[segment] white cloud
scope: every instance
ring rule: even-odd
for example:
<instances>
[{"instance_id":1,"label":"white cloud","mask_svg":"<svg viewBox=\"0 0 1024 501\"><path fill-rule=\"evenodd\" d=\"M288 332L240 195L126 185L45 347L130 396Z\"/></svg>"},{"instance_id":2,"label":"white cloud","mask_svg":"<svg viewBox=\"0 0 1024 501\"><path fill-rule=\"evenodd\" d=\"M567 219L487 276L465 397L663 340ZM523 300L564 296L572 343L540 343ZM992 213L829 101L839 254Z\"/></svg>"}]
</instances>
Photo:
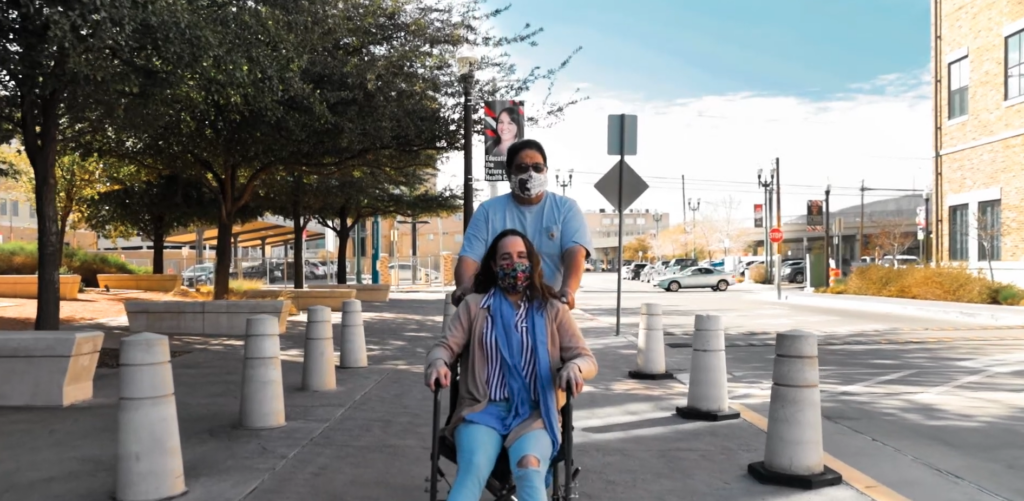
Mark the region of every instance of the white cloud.
<instances>
[{"instance_id":1,"label":"white cloud","mask_svg":"<svg viewBox=\"0 0 1024 501\"><path fill-rule=\"evenodd\" d=\"M807 199L823 198L826 181L833 183L833 207L839 208L860 203L856 188L863 178L869 187L920 189L931 183L931 87L925 71L905 74L883 75L867 83L850 85L851 92L824 99L813 100L795 96L746 93L660 101L643 100L636 93L609 93L592 81L586 90L592 99L571 109L563 122L549 129L527 130L527 136L545 144L551 169L575 169L572 187L565 193L577 200L584 209L611 208L592 186L618 159L605 154L607 114L629 113L639 115L638 155L626 159L652 186L633 207L670 212L673 222L681 221L683 206L680 175L687 176L686 196L712 202L730 195L742 202L738 214L752 221L753 204L763 202L763 195L757 186L757 168L769 168L771 159L781 157L783 217L803 214ZM461 183L462 155L458 152L443 167L440 184ZM474 155L476 177L483 178L483 144L477 139ZM876 192L868 195L868 201L884 196ZM509 189L503 184L498 191L503 194ZM553 174L550 189L556 189ZM532 96L525 96L529 108Z\"/></svg>"}]
</instances>

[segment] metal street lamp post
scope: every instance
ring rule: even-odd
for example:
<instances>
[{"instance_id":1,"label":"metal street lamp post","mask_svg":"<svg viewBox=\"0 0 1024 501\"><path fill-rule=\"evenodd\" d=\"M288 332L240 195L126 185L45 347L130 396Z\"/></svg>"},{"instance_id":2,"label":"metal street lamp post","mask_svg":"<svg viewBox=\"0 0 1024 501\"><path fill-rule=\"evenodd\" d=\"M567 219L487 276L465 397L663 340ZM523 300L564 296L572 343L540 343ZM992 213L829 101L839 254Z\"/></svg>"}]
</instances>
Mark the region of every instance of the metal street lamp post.
<instances>
[{"instance_id":1,"label":"metal street lamp post","mask_svg":"<svg viewBox=\"0 0 1024 501\"><path fill-rule=\"evenodd\" d=\"M931 192L927 188L923 193L925 218L924 233L922 243L922 247L923 263L929 263L931 258L930 237L931 220L930 207Z\"/></svg>"},{"instance_id":2,"label":"metal street lamp post","mask_svg":"<svg viewBox=\"0 0 1024 501\"><path fill-rule=\"evenodd\" d=\"M692 219L694 227L695 229L696 222L696 218L695 213L699 210L700 206L700 198L698 198L695 206L693 203L693 198L687 200L687 205L693 216ZM696 260L696 240L694 239L691 230L692 254L692 258Z\"/></svg>"},{"instance_id":3,"label":"metal street lamp post","mask_svg":"<svg viewBox=\"0 0 1024 501\"><path fill-rule=\"evenodd\" d=\"M831 282L830 244L830 211L829 202L831 189L831 185L830 183L825 186L825 208L824 206L825 220L824 228L825 234L825 243L824 247L825 255L826 277L826 284Z\"/></svg>"},{"instance_id":4,"label":"metal street lamp post","mask_svg":"<svg viewBox=\"0 0 1024 501\"><path fill-rule=\"evenodd\" d=\"M563 196L565 196L565 192L566 188L572 186L573 169L568 169L568 178L564 180L560 181L560 175L561 169L557 169L555 174L556 186L560 187L562 188Z\"/></svg>"},{"instance_id":5,"label":"metal street lamp post","mask_svg":"<svg viewBox=\"0 0 1024 501\"><path fill-rule=\"evenodd\" d=\"M773 268L770 263L770 246L769 233L772 219L771 212L771 207L772 193L775 181L775 169L771 168L769 175L764 175L763 169L758 169L757 175L758 177L758 186L764 190L765 194L765 202L763 206L765 212L762 217L764 233L764 242L765 264L766 278L771 279Z\"/></svg>"},{"instance_id":6,"label":"metal street lamp post","mask_svg":"<svg viewBox=\"0 0 1024 501\"><path fill-rule=\"evenodd\" d=\"M465 48L457 58L457 63L462 82L464 95L463 115L464 121L464 200L463 215L464 231L467 230L474 211L474 188L472 155L473 117L472 109L473 99L473 91L475 83L475 66L480 61L470 48Z\"/></svg>"}]
</instances>

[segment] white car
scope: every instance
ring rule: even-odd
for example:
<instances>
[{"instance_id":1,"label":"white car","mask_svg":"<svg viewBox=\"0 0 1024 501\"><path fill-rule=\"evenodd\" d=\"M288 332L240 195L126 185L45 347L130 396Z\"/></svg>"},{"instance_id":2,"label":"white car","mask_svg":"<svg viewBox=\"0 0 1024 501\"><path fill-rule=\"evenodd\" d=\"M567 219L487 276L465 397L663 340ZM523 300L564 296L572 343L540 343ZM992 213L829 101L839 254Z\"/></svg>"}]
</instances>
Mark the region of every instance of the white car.
<instances>
[{"instance_id":1,"label":"white car","mask_svg":"<svg viewBox=\"0 0 1024 501\"><path fill-rule=\"evenodd\" d=\"M709 288L714 291L723 291L727 290L729 286L736 284L736 279L734 274L715 269L711 267L702 266L688 268L677 274L664 277L658 283L658 287L671 292L675 292L681 289L688 288Z\"/></svg>"}]
</instances>

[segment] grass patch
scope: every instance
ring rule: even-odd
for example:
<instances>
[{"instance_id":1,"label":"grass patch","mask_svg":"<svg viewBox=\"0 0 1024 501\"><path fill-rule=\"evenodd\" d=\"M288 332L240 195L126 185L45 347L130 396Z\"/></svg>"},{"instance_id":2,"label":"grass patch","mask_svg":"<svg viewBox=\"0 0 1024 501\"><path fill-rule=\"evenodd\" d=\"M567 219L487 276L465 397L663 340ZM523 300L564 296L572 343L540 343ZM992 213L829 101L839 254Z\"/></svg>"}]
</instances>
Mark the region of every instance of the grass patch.
<instances>
[{"instance_id":1,"label":"grass patch","mask_svg":"<svg viewBox=\"0 0 1024 501\"><path fill-rule=\"evenodd\" d=\"M962 267L919 267L893 268L876 265L855 268L850 276L844 279L837 279L832 287L819 291L834 294L844 294L981 304L1019 305L1024 299L1024 290L1014 285L991 281L981 273L973 273Z\"/></svg>"},{"instance_id":2,"label":"grass patch","mask_svg":"<svg viewBox=\"0 0 1024 501\"><path fill-rule=\"evenodd\" d=\"M225 300L290 300L293 296L291 290L283 289L276 295L263 297L246 297L245 292L264 288L265 284L260 279L245 279L239 280L233 279L229 281L229 289ZM170 294L174 297L195 300L202 300L206 301L213 300L214 294L214 289L210 286L200 286L194 291L182 286L178 289ZM292 303L290 310L290 315L298 315L299 312Z\"/></svg>"},{"instance_id":3,"label":"grass patch","mask_svg":"<svg viewBox=\"0 0 1024 501\"><path fill-rule=\"evenodd\" d=\"M60 274L75 274L81 276L83 286L93 288L98 287L97 274L151 274L151 268L134 266L112 255L90 253L77 248L65 248L63 252L63 259ZM11 242L0 245L0 275L32 275L38 273L38 251L37 244L33 242Z\"/></svg>"}]
</instances>

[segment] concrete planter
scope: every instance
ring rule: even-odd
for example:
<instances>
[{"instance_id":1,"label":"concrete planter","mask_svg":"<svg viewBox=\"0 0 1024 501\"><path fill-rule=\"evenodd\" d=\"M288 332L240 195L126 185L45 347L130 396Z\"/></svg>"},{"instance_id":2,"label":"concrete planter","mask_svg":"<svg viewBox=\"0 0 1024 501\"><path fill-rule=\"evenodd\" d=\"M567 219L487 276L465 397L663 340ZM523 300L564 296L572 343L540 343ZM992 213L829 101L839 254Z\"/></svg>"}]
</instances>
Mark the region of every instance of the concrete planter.
<instances>
[{"instance_id":1,"label":"concrete planter","mask_svg":"<svg viewBox=\"0 0 1024 501\"><path fill-rule=\"evenodd\" d=\"M386 302L389 300L390 286L386 284L347 284L343 285L335 284L325 284L323 285L310 285L309 290L349 290L347 289L356 290L355 299L365 302Z\"/></svg>"},{"instance_id":2,"label":"concrete planter","mask_svg":"<svg viewBox=\"0 0 1024 501\"><path fill-rule=\"evenodd\" d=\"M104 336L100 331L0 331L0 406L51 407L63 407L93 399L93 380Z\"/></svg>"},{"instance_id":3,"label":"concrete planter","mask_svg":"<svg viewBox=\"0 0 1024 501\"><path fill-rule=\"evenodd\" d=\"M291 302L287 300L217 300L213 301L128 301L124 303L131 332L150 332L162 334L226 336L245 336L247 318L259 315L268 315L278 319L279 332L284 334Z\"/></svg>"},{"instance_id":4,"label":"concrete planter","mask_svg":"<svg viewBox=\"0 0 1024 501\"><path fill-rule=\"evenodd\" d=\"M38 275L0 275L0 297L31 299L38 299ZM81 282L81 276L77 275L60 275L60 291L59 295L61 300L74 300L78 299L78 293Z\"/></svg>"},{"instance_id":5,"label":"concrete planter","mask_svg":"<svg viewBox=\"0 0 1024 501\"><path fill-rule=\"evenodd\" d=\"M182 285L182 276L178 274L161 274L157 275L149 274L98 274L97 277L99 288L109 287L111 289L134 290L158 292L172 292Z\"/></svg>"},{"instance_id":6,"label":"concrete planter","mask_svg":"<svg viewBox=\"0 0 1024 501\"><path fill-rule=\"evenodd\" d=\"M333 311L341 311L343 301L355 299L358 291L351 289L333 289L311 290L306 289L294 290L268 289L258 289L244 292L245 298L260 299L273 299L285 295L298 310L303 311L307 310L312 306L324 306L329 308Z\"/></svg>"}]
</instances>

